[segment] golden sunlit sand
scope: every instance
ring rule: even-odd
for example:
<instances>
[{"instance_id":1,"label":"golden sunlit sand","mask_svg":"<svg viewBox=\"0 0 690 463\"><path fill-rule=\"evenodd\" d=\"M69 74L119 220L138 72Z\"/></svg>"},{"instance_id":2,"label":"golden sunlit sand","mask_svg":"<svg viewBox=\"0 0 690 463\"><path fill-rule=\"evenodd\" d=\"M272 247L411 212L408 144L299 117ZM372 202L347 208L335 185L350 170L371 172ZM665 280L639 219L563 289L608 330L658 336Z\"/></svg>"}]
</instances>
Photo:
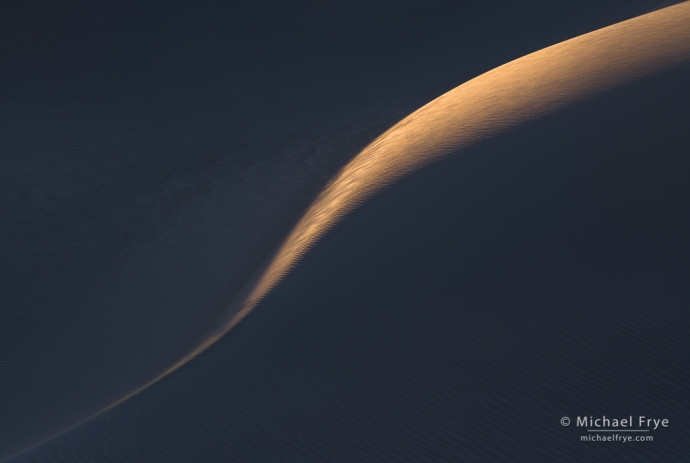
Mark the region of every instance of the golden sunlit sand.
<instances>
[{"instance_id":1,"label":"golden sunlit sand","mask_svg":"<svg viewBox=\"0 0 690 463\"><path fill-rule=\"evenodd\" d=\"M683 63L690 61L690 3L686 2L589 33L541 50L501 66L457 87L411 114L378 138L355 157L330 183L318 197L290 234L252 290L238 305L244 307L220 332L225 332L233 326L289 271L314 242L347 213L371 195L403 176L450 153L455 152L523 123L543 116L581 100Z\"/></svg>"},{"instance_id":2,"label":"golden sunlit sand","mask_svg":"<svg viewBox=\"0 0 690 463\"><path fill-rule=\"evenodd\" d=\"M662 72L690 61L690 3L686 2L660 10L583 35L533 53L494 69L455 88L411 114L383 134L363 150L337 174L316 199L268 263L228 308L228 316L207 334L197 348L150 382L110 406L112 408L182 366L219 339L233 327L276 285L319 238L346 214L373 194L407 174L443 157L534 119L539 118L579 101L642 78L647 75Z\"/></svg>"}]
</instances>

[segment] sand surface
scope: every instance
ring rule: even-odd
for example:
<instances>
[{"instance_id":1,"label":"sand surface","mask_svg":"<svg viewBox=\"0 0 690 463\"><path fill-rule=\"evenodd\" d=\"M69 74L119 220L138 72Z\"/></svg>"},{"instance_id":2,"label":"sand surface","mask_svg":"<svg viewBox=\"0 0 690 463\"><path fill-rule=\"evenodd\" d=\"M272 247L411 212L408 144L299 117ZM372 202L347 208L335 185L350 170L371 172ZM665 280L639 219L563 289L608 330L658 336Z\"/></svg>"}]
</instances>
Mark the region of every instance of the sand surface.
<instances>
[{"instance_id":1,"label":"sand surface","mask_svg":"<svg viewBox=\"0 0 690 463\"><path fill-rule=\"evenodd\" d=\"M576 86L527 78L534 91L564 88L535 98L512 99L508 108L488 105L509 122L501 125L493 115L469 133L448 128L439 132L457 135L422 162L392 163L363 191L368 193L443 154L457 154L402 181L344 221L244 322L196 360L108 412L19 456L16 461L502 461L510 456L556 458L575 438L551 422L566 413L626 412L633 406L679 419L687 405L682 393L688 350L681 341L687 330L687 206L686 114L688 69L678 64L684 48L643 49L624 36L619 43L633 47L602 74L585 53ZM233 53L243 66L236 76L212 55L199 57L195 71L182 76L175 63L219 37L168 17L167 37L203 37L199 42L147 42L152 51L134 67L117 67L121 23L102 42L113 62L97 62L86 48L65 64L58 60L73 47L68 33L56 51L13 36L3 50L19 71L2 74L15 91L3 94L7 156L5 251L0 370L4 379L0 391L0 458L32 446L119 401L228 328L226 312L263 295L294 261L280 262L279 269L256 273L333 174L383 131L426 102L493 67L559 41L644 12L654 2L612 3L608 7L564 2L558 6L467 7L456 12L465 29L448 19L436 36L434 16L403 9L380 38L376 21L358 25L375 36L342 42L350 31L332 31L331 43L349 45L325 67L317 46L305 53L306 39L270 24L256 50L272 50L268 60L257 63L241 46ZM572 447L590 459L625 456L628 461L677 460L686 453L677 427L660 437L664 444L632 451ZM687 28L665 26L657 40L683 45ZM322 230L363 198L354 196L330 213ZM499 423L525 414L526 426L505 430ZM253 275L269 275L248 298L244 292ZM680 5L669 21L682 21L688 7ZM307 15L305 30L325 34ZM333 77L360 61L356 72ZM387 18L384 4L372 17ZM497 449L492 434L507 442ZM255 24L243 37L257 37Z\"/></svg>"}]
</instances>

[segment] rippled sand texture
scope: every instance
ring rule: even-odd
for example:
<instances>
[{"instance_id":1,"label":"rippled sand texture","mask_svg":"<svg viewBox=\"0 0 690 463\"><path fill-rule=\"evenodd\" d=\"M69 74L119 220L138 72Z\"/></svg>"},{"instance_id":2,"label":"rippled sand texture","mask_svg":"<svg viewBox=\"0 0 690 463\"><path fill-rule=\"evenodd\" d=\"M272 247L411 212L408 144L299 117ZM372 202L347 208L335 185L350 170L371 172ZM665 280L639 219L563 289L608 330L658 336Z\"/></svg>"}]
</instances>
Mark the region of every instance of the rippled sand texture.
<instances>
[{"instance_id":1,"label":"rippled sand texture","mask_svg":"<svg viewBox=\"0 0 690 463\"><path fill-rule=\"evenodd\" d=\"M225 332L237 323L295 264L300 257L337 221L369 196L404 175L449 153L457 151L528 121L541 117L573 103L636 80L690 61L690 3L685 3L654 12L557 44L501 66L458 87L419 109L378 138L346 166L320 195L286 240L247 298L241 303L244 307L221 332Z\"/></svg>"}]
</instances>

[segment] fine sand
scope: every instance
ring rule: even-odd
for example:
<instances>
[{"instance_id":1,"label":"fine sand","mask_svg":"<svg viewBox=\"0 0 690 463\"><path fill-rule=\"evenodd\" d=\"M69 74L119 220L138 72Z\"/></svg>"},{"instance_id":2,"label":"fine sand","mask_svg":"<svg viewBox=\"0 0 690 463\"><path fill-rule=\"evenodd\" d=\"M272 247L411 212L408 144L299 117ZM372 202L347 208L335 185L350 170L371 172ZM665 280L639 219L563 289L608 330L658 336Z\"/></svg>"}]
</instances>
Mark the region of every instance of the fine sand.
<instances>
[{"instance_id":1,"label":"fine sand","mask_svg":"<svg viewBox=\"0 0 690 463\"><path fill-rule=\"evenodd\" d=\"M348 461L395 462L578 461L683 462L690 450L683 423L690 405L687 394L689 351L687 344L690 264L688 189L690 135L686 129L690 67L686 66L605 93L468 148L403 179L362 205L328 233L245 320L193 361L108 412L28 453L15 461L185 462L190 461L299 462ZM560 418L579 416L625 417L642 415L669 419L670 427L652 433L655 441L633 444L581 442L582 428L561 426Z\"/></svg>"}]
</instances>

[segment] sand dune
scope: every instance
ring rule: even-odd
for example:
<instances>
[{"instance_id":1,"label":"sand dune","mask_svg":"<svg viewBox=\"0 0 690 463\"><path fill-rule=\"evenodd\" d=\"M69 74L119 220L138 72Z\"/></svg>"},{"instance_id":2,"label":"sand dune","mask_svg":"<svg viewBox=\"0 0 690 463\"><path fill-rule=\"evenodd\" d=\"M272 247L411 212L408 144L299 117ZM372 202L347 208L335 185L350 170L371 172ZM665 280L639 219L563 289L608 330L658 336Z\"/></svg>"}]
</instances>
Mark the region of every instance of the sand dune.
<instances>
[{"instance_id":1,"label":"sand dune","mask_svg":"<svg viewBox=\"0 0 690 463\"><path fill-rule=\"evenodd\" d=\"M423 107L393 127L365 149L337 175L316 200L273 258L228 310L230 318L224 318L196 349L154 380L118 402L122 402L190 360L216 341L248 313L295 264L324 233L346 214L374 193L405 175L450 153L470 147L484 140L598 94L655 73L662 72L687 61L690 54L690 10L687 5L677 5L567 41L504 65L461 86Z\"/></svg>"}]
</instances>

